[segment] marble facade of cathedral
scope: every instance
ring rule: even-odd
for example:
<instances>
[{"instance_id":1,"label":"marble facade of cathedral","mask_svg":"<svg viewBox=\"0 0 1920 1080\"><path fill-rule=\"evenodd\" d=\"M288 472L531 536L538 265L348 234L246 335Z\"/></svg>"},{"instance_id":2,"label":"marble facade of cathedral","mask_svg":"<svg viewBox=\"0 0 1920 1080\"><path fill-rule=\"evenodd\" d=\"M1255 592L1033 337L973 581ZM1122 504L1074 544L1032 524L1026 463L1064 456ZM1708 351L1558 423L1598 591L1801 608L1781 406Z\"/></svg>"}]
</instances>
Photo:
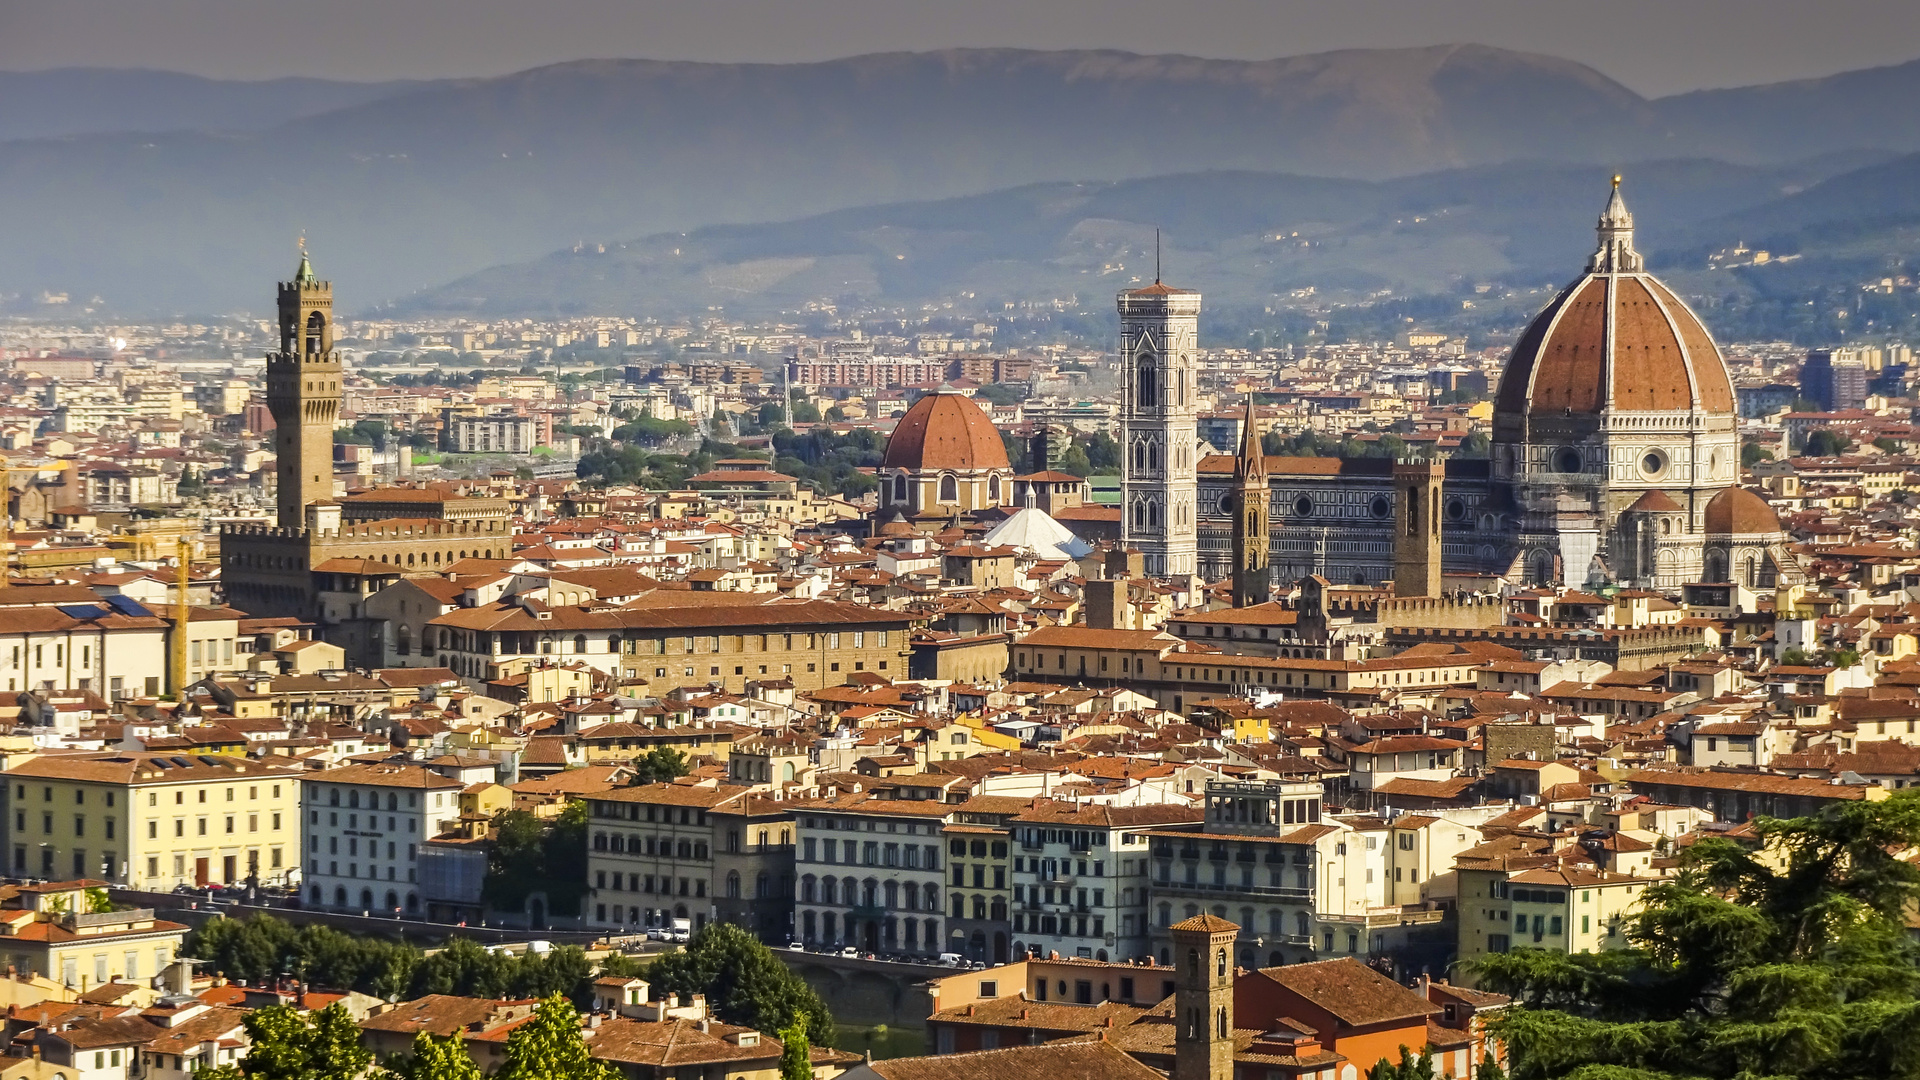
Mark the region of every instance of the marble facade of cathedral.
<instances>
[{"instance_id":1,"label":"marble facade of cathedral","mask_svg":"<svg viewBox=\"0 0 1920 1080\"><path fill-rule=\"evenodd\" d=\"M1420 509L1404 462L1266 456L1270 581L1280 587L1314 574L1336 584L1376 585L1397 579L1397 590L1441 591L1437 575L1416 572L1423 553L1409 551L1408 514L1436 529L1442 573L1458 577L1497 577L1516 584L1578 586L1595 580L1670 591L1693 581L1735 581L1757 589L1802 579L1777 517L1760 497L1739 487L1739 443L1734 393L1723 359L1704 325L1672 291L1646 271L1617 181L1597 226L1598 244L1584 271L1533 319L1510 355L1496 394L1490 457L1446 460L1438 493ZM1195 479L1197 573L1208 580L1246 576L1235 534L1251 518L1235 512L1250 467L1241 454L1210 454L1198 460ZM1123 410L1122 431L1166 426L1163 412L1130 395ZM1127 542L1151 551L1157 530L1136 511L1126 516ZM1136 471L1137 453L1127 458L1129 495L1165 482L1150 471ZM1136 291L1120 294L1124 364ZM1179 492L1158 495L1177 503Z\"/></svg>"}]
</instances>

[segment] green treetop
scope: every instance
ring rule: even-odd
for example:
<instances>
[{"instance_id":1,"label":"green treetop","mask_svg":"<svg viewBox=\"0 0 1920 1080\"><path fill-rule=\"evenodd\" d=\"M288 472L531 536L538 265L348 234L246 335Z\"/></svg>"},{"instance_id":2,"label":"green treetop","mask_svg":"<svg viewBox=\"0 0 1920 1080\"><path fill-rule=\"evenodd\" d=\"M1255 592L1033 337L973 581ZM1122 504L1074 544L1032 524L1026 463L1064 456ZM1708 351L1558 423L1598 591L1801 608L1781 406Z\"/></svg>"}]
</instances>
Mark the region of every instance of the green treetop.
<instances>
[{"instance_id":1,"label":"green treetop","mask_svg":"<svg viewBox=\"0 0 1920 1080\"><path fill-rule=\"evenodd\" d=\"M1631 949L1569 956L1530 948L1483 957L1473 963L1481 986L1514 996L1515 1005L1489 1019L1489 1029L1507 1044L1514 1079L1620 1080L1665 1077L1841 1079L1920 1076L1920 971L1905 919L1920 903L1920 870L1909 858L1920 845L1920 792L1906 790L1879 802L1839 802L1814 817L1755 821L1756 846L1710 836L1687 848L1676 877L1646 889L1641 910L1627 928Z\"/></svg>"},{"instance_id":2,"label":"green treetop","mask_svg":"<svg viewBox=\"0 0 1920 1080\"><path fill-rule=\"evenodd\" d=\"M239 1064L200 1071L196 1076L207 1080L359 1080L372 1062L372 1054L361 1043L361 1030L345 1008L337 1003L310 1016L289 1006L271 1006L251 1011L242 1021L252 1046Z\"/></svg>"},{"instance_id":3,"label":"green treetop","mask_svg":"<svg viewBox=\"0 0 1920 1080\"><path fill-rule=\"evenodd\" d=\"M834 1032L831 1014L817 994L747 930L729 923L708 923L682 951L664 955L650 965L644 977L657 989L671 993L704 993L711 1008L723 1021L771 1033L800 1025L812 1045L832 1046Z\"/></svg>"},{"instance_id":4,"label":"green treetop","mask_svg":"<svg viewBox=\"0 0 1920 1080\"><path fill-rule=\"evenodd\" d=\"M505 1061L493 1080L620 1080L620 1073L612 1065L592 1059L581 1032L578 1013L563 995L555 994L543 1000L530 1020L515 1028L509 1035L505 1051Z\"/></svg>"}]
</instances>

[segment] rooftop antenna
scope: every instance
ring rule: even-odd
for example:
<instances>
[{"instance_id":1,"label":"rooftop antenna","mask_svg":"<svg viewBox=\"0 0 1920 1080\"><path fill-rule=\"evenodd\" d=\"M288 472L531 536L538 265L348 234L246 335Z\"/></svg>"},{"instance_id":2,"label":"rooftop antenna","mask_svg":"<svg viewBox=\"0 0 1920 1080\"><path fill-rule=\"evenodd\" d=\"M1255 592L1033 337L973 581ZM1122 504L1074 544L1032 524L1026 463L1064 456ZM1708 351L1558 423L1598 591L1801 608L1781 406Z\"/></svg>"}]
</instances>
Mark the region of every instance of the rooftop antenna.
<instances>
[{"instance_id":1,"label":"rooftop antenna","mask_svg":"<svg viewBox=\"0 0 1920 1080\"><path fill-rule=\"evenodd\" d=\"M1156 227L1155 234L1155 284L1161 284L1161 242L1160 229Z\"/></svg>"}]
</instances>

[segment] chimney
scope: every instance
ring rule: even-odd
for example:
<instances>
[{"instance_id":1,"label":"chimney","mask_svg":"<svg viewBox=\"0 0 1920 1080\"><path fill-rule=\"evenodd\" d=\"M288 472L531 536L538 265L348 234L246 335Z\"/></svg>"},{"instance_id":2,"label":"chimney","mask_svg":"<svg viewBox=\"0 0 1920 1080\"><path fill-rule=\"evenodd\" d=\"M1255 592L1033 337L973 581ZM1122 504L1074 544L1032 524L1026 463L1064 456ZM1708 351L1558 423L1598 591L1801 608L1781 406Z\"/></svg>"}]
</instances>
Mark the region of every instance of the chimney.
<instances>
[{"instance_id":1,"label":"chimney","mask_svg":"<svg viewBox=\"0 0 1920 1080\"><path fill-rule=\"evenodd\" d=\"M1024 1020L1029 1019L1030 1011L1028 1008L1023 1008L1020 1013L1019 1019Z\"/></svg>"}]
</instances>

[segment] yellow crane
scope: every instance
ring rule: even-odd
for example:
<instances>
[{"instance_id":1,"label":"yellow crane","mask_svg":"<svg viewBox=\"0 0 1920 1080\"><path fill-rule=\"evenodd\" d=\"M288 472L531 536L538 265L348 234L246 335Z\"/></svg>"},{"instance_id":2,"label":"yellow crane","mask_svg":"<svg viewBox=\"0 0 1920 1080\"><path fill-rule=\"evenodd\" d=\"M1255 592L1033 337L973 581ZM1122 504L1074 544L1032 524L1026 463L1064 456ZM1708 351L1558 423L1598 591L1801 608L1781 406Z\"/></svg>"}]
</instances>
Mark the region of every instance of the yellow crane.
<instances>
[{"instance_id":1,"label":"yellow crane","mask_svg":"<svg viewBox=\"0 0 1920 1080\"><path fill-rule=\"evenodd\" d=\"M185 705L188 669L188 636L190 629L191 606L189 600L189 586L192 545L183 535L176 542L176 591L174 609L174 629L171 652L171 679L177 705L176 716Z\"/></svg>"}]
</instances>

